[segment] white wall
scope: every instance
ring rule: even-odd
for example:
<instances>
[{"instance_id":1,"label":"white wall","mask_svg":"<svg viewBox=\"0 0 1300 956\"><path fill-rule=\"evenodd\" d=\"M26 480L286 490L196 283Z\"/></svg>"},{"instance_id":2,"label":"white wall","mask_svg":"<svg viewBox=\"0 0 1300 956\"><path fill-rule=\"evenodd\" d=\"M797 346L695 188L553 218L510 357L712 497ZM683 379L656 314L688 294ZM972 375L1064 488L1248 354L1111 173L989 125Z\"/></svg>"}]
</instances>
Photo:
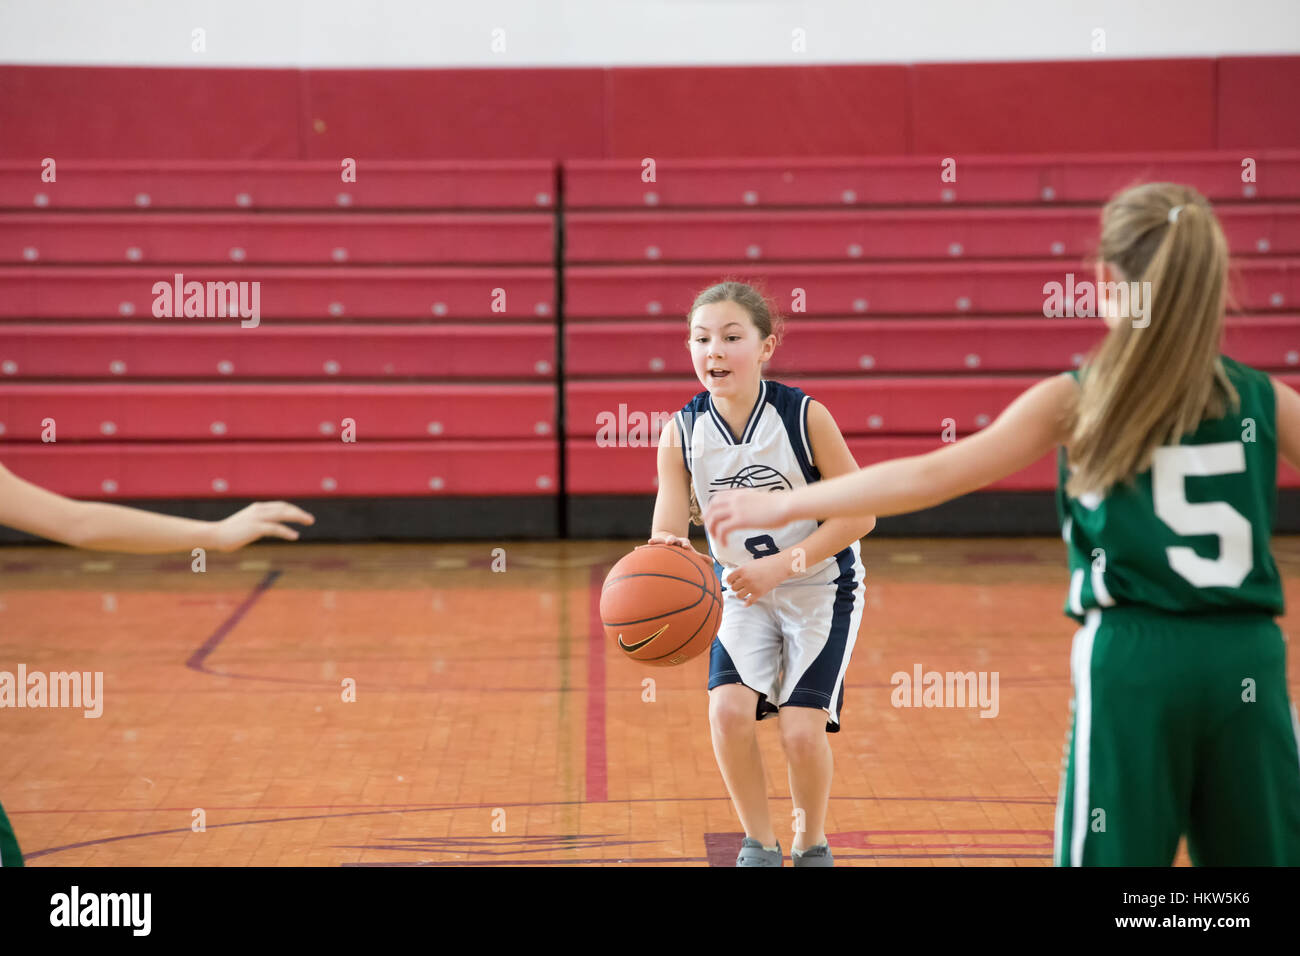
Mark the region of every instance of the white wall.
<instances>
[{"instance_id":1,"label":"white wall","mask_svg":"<svg viewBox=\"0 0 1300 956\"><path fill-rule=\"evenodd\" d=\"M191 66L416 67L465 66L876 63L934 61L1201 56L1300 52L1300 0L760 0L0 0L0 63ZM192 30L205 30L206 51L192 51ZM1105 54L1093 53L1094 29L1104 30ZM806 50L793 50L795 29L805 30ZM493 30L504 30L504 50L493 50Z\"/></svg>"}]
</instances>

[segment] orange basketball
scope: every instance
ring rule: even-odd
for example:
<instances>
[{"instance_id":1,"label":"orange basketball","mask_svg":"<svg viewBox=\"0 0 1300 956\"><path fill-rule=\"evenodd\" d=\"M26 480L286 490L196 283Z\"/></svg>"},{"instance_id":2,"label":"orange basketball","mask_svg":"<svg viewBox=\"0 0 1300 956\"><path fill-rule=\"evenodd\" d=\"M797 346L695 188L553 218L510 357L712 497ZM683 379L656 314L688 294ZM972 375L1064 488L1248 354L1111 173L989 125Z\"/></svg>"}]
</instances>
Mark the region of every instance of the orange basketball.
<instances>
[{"instance_id":1,"label":"orange basketball","mask_svg":"<svg viewBox=\"0 0 1300 956\"><path fill-rule=\"evenodd\" d=\"M639 547L621 559L608 574L601 593L600 610L605 632L630 658L646 665L665 666L681 664L708 649L721 624L722 604L720 584L710 558L674 545L652 544Z\"/></svg>"}]
</instances>

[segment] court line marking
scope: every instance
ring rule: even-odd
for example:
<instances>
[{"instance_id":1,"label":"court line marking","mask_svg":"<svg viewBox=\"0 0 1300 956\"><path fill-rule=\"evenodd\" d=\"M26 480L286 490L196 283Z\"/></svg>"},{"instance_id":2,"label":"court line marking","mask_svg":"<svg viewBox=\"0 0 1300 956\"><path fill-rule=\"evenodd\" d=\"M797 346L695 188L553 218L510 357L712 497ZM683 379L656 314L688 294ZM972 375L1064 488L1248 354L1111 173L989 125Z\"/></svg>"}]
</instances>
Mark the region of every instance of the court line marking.
<instances>
[{"instance_id":1,"label":"court line marking","mask_svg":"<svg viewBox=\"0 0 1300 956\"><path fill-rule=\"evenodd\" d=\"M250 594L189 658L186 662L186 666L197 671L218 676L227 676L211 670L206 665L206 660L222 641L269 588L276 582L283 572L278 569L268 572Z\"/></svg>"},{"instance_id":2,"label":"court line marking","mask_svg":"<svg viewBox=\"0 0 1300 956\"><path fill-rule=\"evenodd\" d=\"M206 810L255 812L260 811L361 809L379 811L437 811L507 807L535 807L568 805L585 806L588 801L540 801L526 802L447 804L354 804L235 806L207 806ZM1055 805L1055 799L1044 797L938 797L916 796L843 796L831 795L830 800L889 802L963 802L1032 805ZM173 807L89 808L6 810L8 815L27 814L135 813L175 812L191 813L193 806ZM611 804L724 801L731 800L728 796L700 796L615 799L605 801ZM853 831L866 833L935 832L954 832L940 827L933 830L875 830ZM1031 833L1037 830L983 830L961 832L1006 833Z\"/></svg>"},{"instance_id":3,"label":"court line marking","mask_svg":"<svg viewBox=\"0 0 1300 956\"><path fill-rule=\"evenodd\" d=\"M532 807L578 805L587 805L587 801L543 801L534 803L470 804L364 810L351 812L316 814L210 824L206 830L263 824L411 813L444 812L472 809L494 809L498 807ZM185 826L95 839L23 853L25 861L68 850L163 835L184 834L194 832L190 826ZM832 797L831 800L883 800L925 802L972 802L1053 804L1051 799L991 798L984 801L974 797ZM625 800L606 801L606 805L615 804L686 802L722 800L730 801L730 796L694 798L640 798ZM10 809L8 815L60 812L82 813L91 812L123 812L119 811L89 811L85 810L51 811L39 810L17 811ZM192 808L184 808L173 812L191 813ZM153 810L128 812L165 812ZM1037 833L1037 830L1015 832ZM947 830L942 832L951 833L957 831Z\"/></svg>"}]
</instances>

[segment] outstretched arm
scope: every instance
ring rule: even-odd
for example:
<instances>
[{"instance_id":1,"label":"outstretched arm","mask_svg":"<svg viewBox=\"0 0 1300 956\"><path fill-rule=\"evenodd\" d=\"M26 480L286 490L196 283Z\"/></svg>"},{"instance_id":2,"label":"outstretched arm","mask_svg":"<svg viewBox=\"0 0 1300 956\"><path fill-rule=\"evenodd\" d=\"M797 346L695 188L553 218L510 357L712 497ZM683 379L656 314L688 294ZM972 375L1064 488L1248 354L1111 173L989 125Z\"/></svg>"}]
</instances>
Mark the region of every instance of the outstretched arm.
<instances>
[{"instance_id":1,"label":"outstretched arm","mask_svg":"<svg viewBox=\"0 0 1300 956\"><path fill-rule=\"evenodd\" d=\"M871 465L851 474L789 492L755 494L744 490L714 494L705 513L706 528L721 540L735 528L777 526L803 518L827 519L842 516L895 515L927 508L988 485L1031 464L1066 439L1063 421L1077 394L1077 385L1068 375L1061 375L1039 382L1017 397L991 425L963 440L928 453Z\"/></svg>"},{"instance_id":2,"label":"outstretched arm","mask_svg":"<svg viewBox=\"0 0 1300 956\"><path fill-rule=\"evenodd\" d=\"M1281 458L1293 468L1300 470L1300 395L1294 389L1274 377L1272 381L1276 397L1276 418L1278 450Z\"/></svg>"},{"instance_id":3,"label":"outstretched arm","mask_svg":"<svg viewBox=\"0 0 1300 956\"><path fill-rule=\"evenodd\" d=\"M218 523L163 515L111 503L87 502L69 499L21 479L0 465L0 524L58 542L85 549L147 554L189 551L197 547L231 552L260 537L273 536L295 541L300 533L281 522L314 524L314 516L286 502L257 502Z\"/></svg>"}]
</instances>

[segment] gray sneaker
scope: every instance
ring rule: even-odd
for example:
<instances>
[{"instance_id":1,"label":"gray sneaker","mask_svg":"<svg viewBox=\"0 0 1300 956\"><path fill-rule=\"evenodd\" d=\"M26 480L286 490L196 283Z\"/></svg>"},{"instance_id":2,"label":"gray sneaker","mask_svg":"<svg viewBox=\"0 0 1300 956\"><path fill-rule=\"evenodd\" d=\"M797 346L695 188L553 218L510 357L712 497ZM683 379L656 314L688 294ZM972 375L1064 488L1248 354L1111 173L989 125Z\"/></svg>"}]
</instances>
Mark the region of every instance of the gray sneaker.
<instances>
[{"instance_id":1,"label":"gray sneaker","mask_svg":"<svg viewBox=\"0 0 1300 956\"><path fill-rule=\"evenodd\" d=\"M833 858L828 843L822 843L802 851L792 847L792 860L795 867L834 867Z\"/></svg>"},{"instance_id":2,"label":"gray sneaker","mask_svg":"<svg viewBox=\"0 0 1300 956\"><path fill-rule=\"evenodd\" d=\"M783 867L783 855L778 841L776 851L765 850L759 841L747 837L742 840L742 847L738 853L736 867Z\"/></svg>"}]
</instances>

